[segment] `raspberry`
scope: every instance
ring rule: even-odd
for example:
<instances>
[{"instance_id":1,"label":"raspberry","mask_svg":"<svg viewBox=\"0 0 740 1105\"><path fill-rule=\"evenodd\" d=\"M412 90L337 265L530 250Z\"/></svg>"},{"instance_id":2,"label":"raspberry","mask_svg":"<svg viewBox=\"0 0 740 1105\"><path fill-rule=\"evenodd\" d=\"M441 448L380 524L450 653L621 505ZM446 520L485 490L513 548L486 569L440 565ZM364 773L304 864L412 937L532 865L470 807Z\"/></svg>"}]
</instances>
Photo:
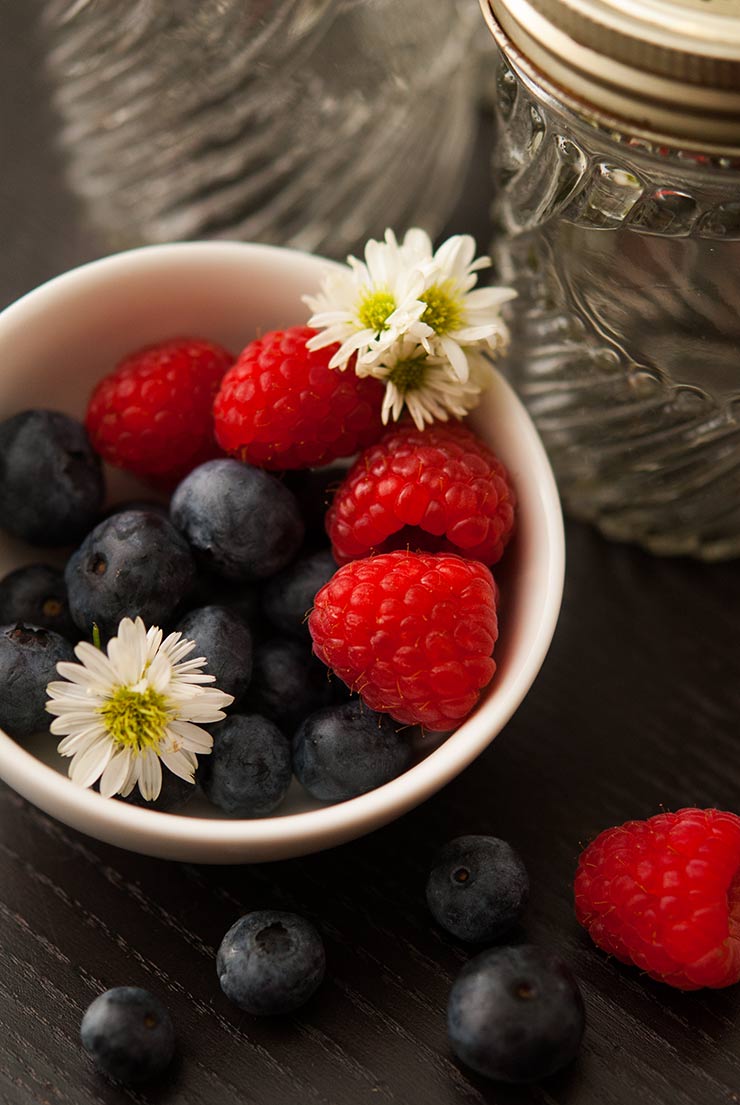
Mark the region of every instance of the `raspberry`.
<instances>
[{"instance_id":1,"label":"raspberry","mask_svg":"<svg viewBox=\"0 0 740 1105\"><path fill-rule=\"evenodd\" d=\"M384 389L379 382L371 378L359 379L352 370L341 372L328 367L336 345L312 352L306 349L306 342L316 332L308 327L294 327L281 331L273 331L248 344L224 379L214 405L215 437L226 452L255 466L275 470L297 469L325 465L338 458L352 455L377 439L382 432L381 411Z\"/></svg>"},{"instance_id":2,"label":"raspberry","mask_svg":"<svg viewBox=\"0 0 740 1105\"><path fill-rule=\"evenodd\" d=\"M341 568L318 593L308 622L316 655L374 710L387 713L404 724L420 724L436 732L452 729L472 711L482 689L493 676L496 667L491 655L498 635L495 586L489 570L480 563L452 555L397 551L350 563Z\"/></svg>"},{"instance_id":3,"label":"raspberry","mask_svg":"<svg viewBox=\"0 0 740 1105\"><path fill-rule=\"evenodd\" d=\"M127 357L107 376L98 383L90 399L86 419L86 426L94 448L110 464L161 485L171 487L200 463L220 455L214 441L211 406L224 373L235 358L220 346L198 339L187 338L169 341L145 348Z\"/></svg>"},{"instance_id":4,"label":"raspberry","mask_svg":"<svg viewBox=\"0 0 740 1105\"><path fill-rule=\"evenodd\" d=\"M621 961L638 966L651 977L683 990L724 987L740 981L740 818L733 813L688 808L674 813L663 813L644 821L632 821L601 833L581 854L575 881L576 916L597 945Z\"/></svg>"},{"instance_id":5,"label":"raspberry","mask_svg":"<svg viewBox=\"0 0 740 1105\"><path fill-rule=\"evenodd\" d=\"M340 564L373 553L408 547L440 552L452 552L490 565L499 560L513 531L515 498L505 467L480 439L460 424L434 425L421 431L406 423L391 431L359 457L335 495L326 523L336 561Z\"/></svg>"}]
</instances>

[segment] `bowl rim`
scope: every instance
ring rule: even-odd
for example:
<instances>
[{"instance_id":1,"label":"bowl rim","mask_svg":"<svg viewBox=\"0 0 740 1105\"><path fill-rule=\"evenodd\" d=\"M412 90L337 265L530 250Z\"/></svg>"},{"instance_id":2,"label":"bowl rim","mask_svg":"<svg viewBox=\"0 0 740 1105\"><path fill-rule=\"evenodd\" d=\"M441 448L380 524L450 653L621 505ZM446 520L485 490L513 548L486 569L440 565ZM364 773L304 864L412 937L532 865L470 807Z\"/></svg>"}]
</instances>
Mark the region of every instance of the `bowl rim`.
<instances>
[{"instance_id":1,"label":"bowl rim","mask_svg":"<svg viewBox=\"0 0 740 1105\"><path fill-rule=\"evenodd\" d=\"M525 408L503 376L496 369L490 391L501 395L516 409L538 469L537 492L549 549L543 593L546 597L537 628L526 654L519 656L517 670L496 693L493 706L484 700L471 717L408 771L380 787L350 800L305 811L255 819L194 817L144 809L108 799L91 790L82 788L42 761L0 729L0 777L21 795L63 822L93 836L145 854L177 856L180 851L196 852L205 862L234 862L234 857L254 849L260 859L305 854L358 837L419 805L467 767L494 739L516 711L534 681L549 648L560 611L564 583L565 545L563 518L555 480L545 449ZM240 254L267 261L299 261L332 265L326 259L301 251L274 246L237 242L187 242L139 247L94 260L56 276L22 296L0 313L0 337L7 322L23 322L23 315L43 309L44 299L55 294L60 284L81 286L101 273L171 257ZM484 723L489 707L496 720L492 726Z\"/></svg>"}]
</instances>

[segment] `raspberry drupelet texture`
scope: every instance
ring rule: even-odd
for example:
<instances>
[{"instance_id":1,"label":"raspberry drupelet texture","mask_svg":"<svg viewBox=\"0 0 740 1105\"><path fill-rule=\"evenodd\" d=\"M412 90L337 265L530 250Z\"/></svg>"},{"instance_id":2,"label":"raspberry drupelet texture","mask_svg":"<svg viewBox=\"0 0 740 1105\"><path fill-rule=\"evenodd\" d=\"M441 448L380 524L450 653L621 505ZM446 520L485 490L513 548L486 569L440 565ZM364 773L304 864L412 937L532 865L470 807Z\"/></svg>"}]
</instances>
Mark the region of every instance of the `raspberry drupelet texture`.
<instances>
[{"instance_id":1,"label":"raspberry drupelet texture","mask_svg":"<svg viewBox=\"0 0 740 1105\"><path fill-rule=\"evenodd\" d=\"M197 338L181 338L150 346L127 357L95 387L88 406L86 427L94 448L107 462L164 487L171 487L198 465L219 455L213 434L212 403L224 373L234 362L234 356L218 345Z\"/></svg>"},{"instance_id":2,"label":"raspberry drupelet texture","mask_svg":"<svg viewBox=\"0 0 740 1105\"><path fill-rule=\"evenodd\" d=\"M359 457L338 490L328 513L326 525L336 561L341 564L358 557L403 548L455 553L491 565L499 560L514 529L515 497L505 467L476 435L460 424L435 424L421 431L408 422L391 431Z\"/></svg>"},{"instance_id":3,"label":"raspberry drupelet texture","mask_svg":"<svg viewBox=\"0 0 740 1105\"><path fill-rule=\"evenodd\" d=\"M726 812L690 808L624 824L601 833L581 854L575 881L576 916L598 946L623 962L636 965L653 978L683 990L724 987L740 981L740 816Z\"/></svg>"},{"instance_id":4,"label":"raspberry drupelet texture","mask_svg":"<svg viewBox=\"0 0 740 1105\"><path fill-rule=\"evenodd\" d=\"M342 372L328 367L336 345L310 352L305 344L316 332L309 327L293 327L285 330L270 332L246 346L233 367L226 375L214 404L215 433L220 446L229 454L258 467L276 470L299 469L325 465L338 458L352 455L377 439L383 431L381 412L384 388L377 380L357 377L352 369Z\"/></svg>"},{"instance_id":5,"label":"raspberry drupelet texture","mask_svg":"<svg viewBox=\"0 0 740 1105\"><path fill-rule=\"evenodd\" d=\"M340 569L318 593L308 622L316 655L354 691L358 691L371 710L387 713L404 724L419 724L435 732L453 729L469 714L496 669L492 653L498 635L495 586L490 571L482 564L453 555L397 551L351 562Z\"/></svg>"}]
</instances>

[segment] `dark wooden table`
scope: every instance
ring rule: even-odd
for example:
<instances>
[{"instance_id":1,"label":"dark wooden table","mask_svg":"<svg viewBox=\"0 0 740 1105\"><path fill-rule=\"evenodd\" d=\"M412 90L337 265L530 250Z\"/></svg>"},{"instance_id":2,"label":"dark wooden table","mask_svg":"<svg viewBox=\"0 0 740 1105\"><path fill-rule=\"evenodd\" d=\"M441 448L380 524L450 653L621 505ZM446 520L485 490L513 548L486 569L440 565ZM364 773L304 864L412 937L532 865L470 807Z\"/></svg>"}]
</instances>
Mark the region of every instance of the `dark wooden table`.
<instances>
[{"instance_id":1,"label":"dark wooden table","mask_svg":"<svg viewBox=\"0 0 740 1105\"><path fill-rule=\"evenodd\" d=\"M594 950L575 924L571 901L572 876L580 846L607 825L693 804L740 810L740 682L738 678L739 565L656 560L635 549L610 545L587 527L569 524L566 594L557 634L541 675L522 708L487 752L442 793L392 826L354 844L298 861L229 868L194 867L143 858L95 842L63 827L0 785L0 1102L4 1105L107 1105L126 1100L183 1105L717 1105L740 1101L740 989L682 995L645 979ZM424 902L425 875L436 847L455 834L486 831L507 838L522 852L532 878L532 901L518 937L555 949L568 959L581 981L589 1014L582 1054L573 1068L539 1086L511 1090L469 1075L454 1061L446 1040L444 1011L451 982L470 953L433 926ZM43 279L103 251L62 184L31 26L34 5L0 0L0 303L8 302ZM269 906L293 909L316 920L326 939L329 966L326 984L299 1017L263 1021L242 1013L221 996L214 972L215 949L228 926L245 910ZM97 1075L78 1046L79 1021L86 1006L103 988L124 983L148 986L166 1001L176 1022L180 1046L176 1067L161 1084L140 1093L114 1088ZM485 174L477 171L451 228L462 229L484 225Z\"/></svg>"}]
</instances>

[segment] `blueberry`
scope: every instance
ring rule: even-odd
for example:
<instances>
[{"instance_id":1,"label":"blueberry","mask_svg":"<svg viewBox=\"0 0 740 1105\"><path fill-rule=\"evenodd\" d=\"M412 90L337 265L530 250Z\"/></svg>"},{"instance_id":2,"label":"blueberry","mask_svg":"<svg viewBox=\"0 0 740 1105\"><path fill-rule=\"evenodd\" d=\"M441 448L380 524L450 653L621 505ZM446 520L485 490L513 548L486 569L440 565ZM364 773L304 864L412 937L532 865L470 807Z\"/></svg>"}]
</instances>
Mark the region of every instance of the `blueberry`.
<instances>
[{"instance_id":1,"label":"blueberry","mask_svg":"<svg viewBox=\"0 0 740 1105\"><path fill-rule=\"evenodd\" d=\"M196 785L178 777L164 767L162 773L162 784L159 796L151 801L146 801L137 785L127 797L116 795L116 799L130 805L162 812L172 812L181 810L194 796L196 792ZM197 782L199 773L196 773Z\"/></svg>"},{"instance_id":2,"label":"blueberry","mask_svg":"<svg viewBox=\"0 0 740 1105\"><path fill-rule=\"evenodd\" d=\"M122 618L140 616L147 625L167 625L193 583L195 568L189 548L182 536L167 519L156 513L139 511L117 513L96 526L69 560L65 574L71 615L80 631L89 635L96 623L104 637L114 635Z\"/></svg>"},{"instance_id":3,"label":"blueberry","mask_svg":"<svg viewBox=\"0 0 740 1105\"><path fill-rule=\"evenodd\" d=\"M144 989L128 986L113 988L98 996L90 1005L83 1016L80 1035L83 1047L100 1071L114 1081L126 1084L137 1084L150 1080L163 1072L172 1060L175 1046L175 1032L169 1013L159 1000Z\"/></svg>"},{"instance_id":4,"label":"blueberry","mask_svg":"<svg viewBox=\"0 0 740 1105\"><path fill-rule=\"evenodd\" d=\"M316 594L334 574L338 567L329 549L299 559L269 580L265 586L263 598L263 609L267 617L279 632L310 642L310 635L307 623L307 616L311 609Z\"/></svg>"},{"instance_id":5,"label":"blueberry","mask_svg":"<svg viewBox=\"0 0 740 1105\"><path fill-rule=\"evenodd\" d=\"M203 670L216 677L216 687L233 697L236 705L246 692L251 679L253 656L253 649L251 633L244 620L234 611L221 606L211 605L190 611L175 627L188 639L195 641L196 647L191 657L205 656L208 662Z\"/></svg>"},{"instance_id":6,"label":"blueberry","mask_svg":"<svg viewBox=\"0 0 740 1105\"><path fill-rule=\"evenodd\" d=\"M298 552L305 533L296 499L280 480L266 472L231 459L218 459L206 463L193 470L176 488L171 504L171 520L184 534L201 562L217 573L231 579L250 580L267 578L286 566Z\"/></svg>"},{"instance_id":7,"label":"blueberry","mask_svg":"<svg viewBox=\"0 0 740 1105\"><path fill-rule=\"evenodd\" d=\"M232 585L228 596L221 600L222 604L237 613L251 630L253 642L257 639L263 639L267 630L267 624L262 614L259 593L257 586L243 583L238 585Z\"/></svg>"},{"instance_id":8,"label":"blueberry","mask_svg":"<svg viewBox=\"0 0 740 1105\"><path fill-rule=\"evenodd\" d=\"M75 543L94 525L104 498L104 481L100 459L93 450L82 424L62 413L44 410L28 410L0 423L0 527L12 535L37 545L57 546Z\"/></svg>"},{"instance_id":9,"label":"blueberry","mask_svg":"<svg viewBox=\"0 0 740 1105\"><path fill-rule=\"evenodd\" d=\"M305 1004L322 982L325 971L325 953L322 939L312 923L292 913L266 910L249 913L234 924L222 939L217 958L217 972L222 990L231 1001L248 1012L259 1015L288 1013Z\"/></svg>"},{"instance_id":10,"label":"blueberry","mask_svg":"<svg viewBox=\"0 0 740 1105\"><path fill-rule=\"evenodd\" d=\"M0 624L9 624L17 622L25 622L44 628L51 629L64 636L77 640L79 636L70 616L63 571L46 564L33 564L15 570L0 581Z\"/></svg>"},{"instance_id":11,"label":"blueberry","mask_svg":"<svg viewBox=\"0 0 740 1105\"><path fill-rule=\"evenodd\" d=\"M492 836L468 835L451 840L438 853L428 879L426 890L427 903L436 921L451 934L464 941L477 942L497 940L515 925L521 916L528 898L529 880L522 860L508 843Z\"/></svg>"},{"instance_id":12,"label":"blueberry","mask_svg":"<svg viewBox=\"0 0 740 1105\"><path fill-rule=\"evenodd\" d=\"M317 548L326 542L325 518L335 493L348 472L348 465L337 464L316 469L307 469L285 473L285 482L297 499L306 529L306 545Z\"/></svg>"},{"instance_id":13,"label":"blueberry","mask_svg":"<svg viewBox=\"0 0 740 1105\"><path fill-rule=\"evenodd\" d=\"M252 632L252 636L261 634L261 628L265 621L261 608L259 589L262 585L228 580L209 572L201 570L197 572L194 586L188 599L188 611L197 609L201 607L214 605L226 607L238 614Z\"/></svg>"},{"instance_id":14,"label":"blueberry","mask_svg":"<svg viewBox=\"0 0 740 1105\"><path fill-rule=\"evenodd\" d=\"M141 499L131 499L112 504L104 512L101 521L106 519L115 514L133 510L152 512L160 514L169 519L169 505L155 500Z\"/></svg>"},{"instance_id":15,"label":"blueberry","mask_svg":"<svg viewBox=\"0 0 740 1105\"><path fill-rule=\"evenodd\" d=\"M40 627L20 623L0 627L0 726L15 738L25 737L49 728L51 718L44 708L48 698L46 688L48 683L59 678L56 668L58 661L75 661L73 649L69 642L55 632Z\"/></svg>"},{"instance_id":16,"label":"blueberry","mask_svg":"<svg viewBox=\"0 0 740 1105\"><path fill-rule=\"evenodd\" d=\"M300 782L315 797L323 801L341 802L376 788L396 777L409 767L412 759L412 749L403 727L384 714L374 713L358 700L342 705L327 707L311 715L303 721L293 740L294 770Z\"/></svg>"},{"instance_id":17,"label":"blueberry","mask_svg":"<svg viewBox=\"0 0 740 1105\"><path fill-rule=\"evenodd\" d=\"M308 646L295 640L284 638L274 638L262 643L255 649L252 680L247 699L250 709L271 719L290 736L306 716L331 703L333 691L326 667L313 656Z\"/></svg>"},{"instance_id":18,"label":"blueberry","mask_svg":"<svg viewBox=\"0 0 740 1105\"><path fill-rule=\"evenodd\" d=\"M572 1061L578 1052L585 1025L584 1004L578 985L567 965L557 956L528 945L489 949L468 962L453 984L448 1003L448 1032L453 1051L471 1069L490 1078L511 1083L535 1082L554 1073Z\"/></svg>"},{"instance_id":19,"label":"blueberry","mask_svg":"<svg viewBox=\"0 0 740 1105\"><path fill-rule=\"evenodd\" d=\"M265 718L253 715L233 715L211 728L214 744L212 753L201 761L201 785L206 796L212 803L230 814L243 817L254 817L271 813L283 801L291 780L291 754L289 741L274 724Z\"/></svg>"}]
</instances>

